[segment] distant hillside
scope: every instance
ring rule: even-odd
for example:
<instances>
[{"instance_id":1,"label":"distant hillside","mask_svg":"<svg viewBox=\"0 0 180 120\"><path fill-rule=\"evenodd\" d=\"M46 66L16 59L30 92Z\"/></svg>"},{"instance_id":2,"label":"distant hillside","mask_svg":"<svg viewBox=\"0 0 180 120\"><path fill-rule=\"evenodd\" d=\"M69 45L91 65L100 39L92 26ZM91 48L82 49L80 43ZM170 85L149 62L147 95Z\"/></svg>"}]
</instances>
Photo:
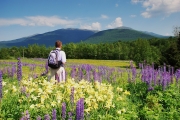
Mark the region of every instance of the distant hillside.
<instances>
[{"instance_id":1,"label":"distant hillside","mask_svg":"<svg viewBox=\"0 0 180 120\"><path fill-rule=\"evenodd\" d=\"M167 38L171 36L165 36L154 33L153 32L141 31L142 32L149 35L159 38Z\"/></svg>"},{"instance_id":2,"label":"distant hillside","mask_svg":"<svg viewBox=\"0 0 180 120\"><path fill-rule=\"evenodd\" d=\"M138 31L128 27L122 26L124 27L119 27L115 29L111 29L100 31L85 30L81 29L75 29L71 28L65 29L61 29L49 32L42 34L38 34L9 41L1 41L0 44L0 48L3 47L7 47L18 46L16 47L23 46L27 46L30 44L35 44L49 46L54 46L55 41L58 40L60 40L64 43L62 44L73 43L78 43L82 41L86 43L106 43L120 41L118 40L125 41L131 41L136 40L139 38L146 39L155 38L153 37L160 38L164 38L168 36L164 36L153 33L152 32Z\"/></svg>"},{"instance_id":3,"label":"distant hillside","mask_svg":"<svg viewBox=\"0 0 180 120\"><path fill-rule=\"evenodd\" d=\"M139 31L127 28L118 28L114 29L111 29L98 32L91 36L83 42L90 43L103 43L114 42L119 40L124 41L128 41L137 40L138 38L147 39L148 39L156 37L148 34L146 34L144 33Z\"/></svg>"},{"instance_id":4,"label":"distant hillside","mask_svg":"<svg viewBox=\"0 0 180 120\"><path fill-rule=\"evenodd\" d=\"M79 29L74 29L68 28L70 29L61 29L49 32L43 34L39 34L28 37L26 37L10 41L6 41L0 42L1 47L2 45L10 47L13 46L28 46L30 44L35 44L35 43L39 45L54 46L55 41L58 40L60 40L64 43L62 44L71 43L69 42L77 43L83 40L84 40L92 35L98 31L87 30Z\"/></svg>"}]
</instances>

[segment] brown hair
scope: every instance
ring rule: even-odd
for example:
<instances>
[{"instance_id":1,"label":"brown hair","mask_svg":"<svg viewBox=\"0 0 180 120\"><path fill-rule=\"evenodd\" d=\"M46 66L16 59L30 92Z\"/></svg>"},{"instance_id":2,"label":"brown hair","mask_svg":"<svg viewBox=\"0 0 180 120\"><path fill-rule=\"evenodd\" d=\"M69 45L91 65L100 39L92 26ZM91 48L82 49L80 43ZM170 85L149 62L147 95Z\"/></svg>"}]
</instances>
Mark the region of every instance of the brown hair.
<instances>
[{"instance_id":1,"label":"brown hair","mask_svg":"<svg viewBox=\"0 0 180 120\"><path fill-rule=\"evenodd\" d=\"M57 47L61 48L62 46L62 42L59 40L58 39L55 43L55 47L57 48Z\"/></svg>"}]
</instances>

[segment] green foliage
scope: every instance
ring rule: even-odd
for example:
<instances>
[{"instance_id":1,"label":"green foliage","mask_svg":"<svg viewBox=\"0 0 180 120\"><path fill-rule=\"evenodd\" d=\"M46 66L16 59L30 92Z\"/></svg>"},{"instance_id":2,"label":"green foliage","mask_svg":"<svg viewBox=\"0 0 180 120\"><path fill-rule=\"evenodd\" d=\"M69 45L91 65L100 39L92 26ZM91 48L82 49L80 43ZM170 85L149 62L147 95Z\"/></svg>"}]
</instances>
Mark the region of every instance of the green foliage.
<instances>
[{"instance_id":1,"label":"green foliage","mask_svg":"<svg viewBox=\"0 0 180 120\"><path fill-rule=\"evenodd\" d=\"M62 49L66 52L66 55L67 59L88 59L109 60L132 60L136 63L137 67L140 61L141 62L145 61L149 64L154 63L156 67L163 64L174 66L175 68L176 69L180 67L180 39L179 37L177 41L177 38L169 37L168 39L164 39L152 38L148 40L144 39L138 39L134 41L128 42L118 41L109 43L101 42L103 43L94 44L82 42L80 43L71 43L63 45ZM18 47L4 48L0 49L0 55L1 53L0 59L12 59L20 57L31 58L47 58L49 53L55 47L46 47L43 45L34 44L32 45L28 45L28 47Z\"/></svg>"},{"instance_id":2,"label":"green foliage","mask_svg":"<svg viewBox=\"0 0 180 120\"><path fill-rule=\"evenodd\" d=\"M135 83L131 83L127 85L127 87L131 94L129 97L132 103L136 105L136 109L138 110L138 116L143 120L158 120L162 119L167 120L175 120L180 118L180 101L180 92L177 88L177 84L173 84L168 88L164 91L159 87L158 86L152 91L148 91L148 87L145 83L139 82Z\"/></svg>"}]
</instances>

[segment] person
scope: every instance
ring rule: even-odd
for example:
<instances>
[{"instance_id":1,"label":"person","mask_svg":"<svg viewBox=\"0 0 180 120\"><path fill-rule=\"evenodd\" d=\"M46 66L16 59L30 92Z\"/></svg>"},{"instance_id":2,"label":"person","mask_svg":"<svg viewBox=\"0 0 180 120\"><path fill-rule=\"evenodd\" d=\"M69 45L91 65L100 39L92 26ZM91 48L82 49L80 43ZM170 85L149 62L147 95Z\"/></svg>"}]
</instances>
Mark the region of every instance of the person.
<instances>
[{"instance_id":1,"label":"person","mask_svg":"<svg viewBox=\"0 0 180 120\"><path fill-rule=\"evenodd\" d=\"M64 66L66 62L66 56L65 52L61 50L62 48L62 42L59 40L58 39L55 43L56 50L58 51L57 54L58 57L57 58L58 62L60 59L62 63L62 65L58 68L57 69L51 68L49 66L50 74L48 79L49 81L53 79L54 81L57 77L58 82L66 81L65 80L65 71Z\"/></svg>"}]
</instances>

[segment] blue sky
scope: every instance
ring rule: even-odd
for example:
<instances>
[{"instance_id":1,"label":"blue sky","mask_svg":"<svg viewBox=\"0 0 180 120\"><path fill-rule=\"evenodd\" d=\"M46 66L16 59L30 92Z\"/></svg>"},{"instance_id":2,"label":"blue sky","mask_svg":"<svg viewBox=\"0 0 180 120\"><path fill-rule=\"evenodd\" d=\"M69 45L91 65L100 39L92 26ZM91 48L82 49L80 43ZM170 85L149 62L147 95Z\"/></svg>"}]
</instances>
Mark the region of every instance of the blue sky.
<instances>
[{"instance_id":1,"label":"blue sky","mask_svg":"<svg viewBox=\"0 0 180 120\"><path fill-rule=\"evenodd\" d=\"M99 30L99 31L123 26L130 27L137 30L152 32L162 35L173 35L173 27L178 26L180 27L180 0L0 0L0 41L11 40L33 35L35 34L39 34L59 29L66 28L74 28L95 30Z\"/></svg>"}]
</instances>

